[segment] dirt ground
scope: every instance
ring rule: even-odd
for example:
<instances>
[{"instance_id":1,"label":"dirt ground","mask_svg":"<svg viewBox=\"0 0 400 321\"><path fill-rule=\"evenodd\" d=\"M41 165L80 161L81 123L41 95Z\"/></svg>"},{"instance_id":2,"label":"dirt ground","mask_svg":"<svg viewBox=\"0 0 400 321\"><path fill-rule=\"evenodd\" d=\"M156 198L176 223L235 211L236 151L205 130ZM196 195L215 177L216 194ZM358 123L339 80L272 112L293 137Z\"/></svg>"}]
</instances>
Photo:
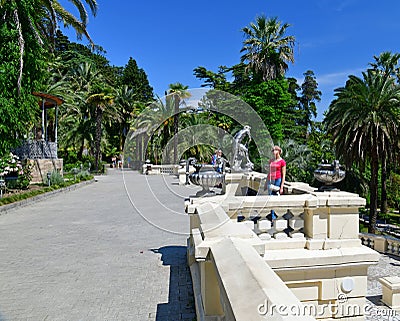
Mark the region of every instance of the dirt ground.
<instances>
[{"instance_id":1,"label":"dirt ground","mask_svg":"<svg viewBox=\"0 0 400 321\"><path fill-rule=\"evenodd\" d=\"M8 189L5 191L3 191L3 198L14 195L18 194L22 194L36 190L39 190L43 188L43 186L34 184L32 184L26 189L21 190L17 189Z\"/></svg>"}]
</instances>

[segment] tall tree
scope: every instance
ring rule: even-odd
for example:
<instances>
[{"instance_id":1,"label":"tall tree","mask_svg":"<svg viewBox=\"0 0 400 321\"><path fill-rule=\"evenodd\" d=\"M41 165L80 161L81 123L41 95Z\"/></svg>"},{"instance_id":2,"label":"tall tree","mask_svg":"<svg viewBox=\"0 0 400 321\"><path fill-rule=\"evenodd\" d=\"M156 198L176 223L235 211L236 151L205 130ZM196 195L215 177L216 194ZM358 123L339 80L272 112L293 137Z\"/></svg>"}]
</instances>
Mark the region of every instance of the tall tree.
<instances>
[{"instance_id":1,"label":"tall tree","mask_svg":"<svg viewBox=\"0 0 400 321\"><path fill-rule=\"evenodd\" d=\"M106 109L110 107L113 103L114 97L111 92L112 90L106 84L102 83L97 85L89 95L87 98L87 102L95 107L95 124L96 129L95 134L95 169L98 170L101 159L101 149L102 129L103 115Z\"/></svg>"},{"instance_id":2,"label":"tall tree","mask_svg":"<svg viewBox=\"0 0 400 321\"><path fill-rule=\"evenodd\" d=\"M283 136L282 119L284 109L285 110L293 103L291 95L288 91L288 82L284 79L277 79L264 82L247 86L243 95L242 94L242 99L252 107L259 115L267 127L272 139L277 140L282 140Z\"/></svg>"},{"instance_id":3,"label":"tall tree","mask_svg":"<svg viewBox=\"0 0 400 321\"><path fill-rule=\"evenodd\" d=\"M307 182L311 183L310 178L312 175L312 171L310 167L312 156L312 150L306 145L300 144L292 139L288 139L281 142L280 146L283 150L283 156L287 163L287 173L286 173L288 181L298 181Z\"/></svg>"},{"instance_id":4,"label":"tall tree","mask_svg":"<svg viewBox=\"0 0 400 321\"><path fill-rule=\"evenodd\" d=\"M125 85L121 87L116 88L115 93L115 98L114 103L115 107L119 110L121 118L121 122L117 124L113 123L109 131L113 132L112 128L118 130L118 150L122 152L124 147L125 141L127 136L132 122L142 108L143 104L138 100L136 92L132 89Z\"/></svg>"},{"instance_id":5,"label":"tall tree","mask_svg":"<svg viewBox=\"0 0 400 321\"><path fill-rule=\"evenodd\" d=\"M0 146L0 154L17 145L19 141L28 131L34 119L37 105L34 98L30 96L31 92L40 90L46 71L47 54L52 46L52 40L59 21L74 28L81 35L89 36L86 30L87 14L85 3L89 6L92 13L96 13L97 5L96 0L73 1L73 5L78 9L80 17L76 18L55 0L0 0L0 37L1 41L0 52L2 59L0 63L0 105L2 124L0 128L0 135L2 139Z\"/></svg>"},{"instance_id":6,"label":"tall tree","mask_svg":"<svg viewBox=\"0 0 400 321\"><path fill-rule=\"evenodd\" d=\"M398 75L400 75L398 63L400 58L400 54L393 54L389 52L382 52L378 57L374 55L375 62L370 64L373 71L378 72L383 74L383 77L397 77L397 83L398 81ZM395 163L395 155L398 154L398 146L394 146L389 150L384 150L381 156L381 205L380 207L381 213L387 213L388 206L387 199L387 182L388 172L387 163ZM389 170L390 173L390 167Z\"/></svg>"},{"instance_id":7,"label":"tall tree","mask_svg":"<svg viewBox=\"0 0 400 321\"><path fill-rule=\"evenodd\" d=\"M353 162L362 168L365 162L369 161L371 173L370 186L370 214L369 233L375 233L377 217L378 177L380 155L397 143L400 121L399 111L400 105L400 88L393 77L386 77L382 74L370 70L362 73L363 77L350 76L344 87L335 90L336 99L331 104L324 121L327 127L328 133L332 134L337 153L345 162L349 168Z\"/></svg>"},{"instance_id":8,"label":"tall tree","mask_svg":"<svg viewBox=\"0 0 400 321\"><path fill-rule=\"evenodd\" d=\"M3 21L13 22L14 29L18 32L18 45L20 53L19 60L19 74L17 84L18 92L20 92L21 86L21 81L23 74L25 44L29 37L33 37L39 45L51 46L54 35L58 25L58 21L63 21L65 25L73 27L79 36L85 35L89 39L91 39L86 29L88 14L84 4L85 2L90 8L92 13L95 15L97 11L97 4L96 0L72 1L73 5L78 9L79 15L79 19L68 11L56 0L0 0L0 15Z\"/></svg>"},{"instance_id":9,"label":"tall tree","mask_svg":"<svg viewBox=\"0 0 400 321\"><path fill-rule=\"evenodd\" d=\"M13 12L16 8L16 4L7 2L0 3L0 85L0 157L6 153L12 148L19 144L21 138L27 135L33 124L38 108L37 99L30 94L39 89L44 78L46 55L45 50L37 43L32 34L26 36L22 39L20 30L22 21L11 14L5 16L5 13ZM29 7L29 3L23 2L18 5ZM21 54L21 43L23 43L25 50ZM21 63L25 60L25 64Z\"/></svg>"},{"instance_id":10,"label":"tall tree","mask_svg":"<svg viewBox=\"0 0 400 321\"><path fill-rule=\"evenodd\" d=\"M178 161L177 156L177 136L179 124L179 107L181 103L185 98L188 98L192 95L187 91L188 87L178 82L179 83L170 84L167 93L168 94L167 99L173 99L174 105L174 163L175 165Z\"/></svg>"},{"instance_id":11,"label":"tall tree","mask_svg":"<svg viewBox=\"0 0 400 321\"><path fill-rule=\"evenodd\" d=\"M61 131L66 133L66 136L70 138L69 142L74 136L80 139L72 139L79 144L78 151L78 158L81 159L84 150L87 144L93 141L95 133L95 126L93 121L94 117L94 111L88 103L87 100L96 87L98 83L102 78L102 75L93 63L86 62L76 65L70 69L65 78L64 85L65 83L64 90L69 94L65 97L66 102L61 113L60 126Z\"/></svg>"},{"instance_id":12,"label":"tall tree","mask_svg":"<svg viewBox=\"0 0 400 321\"><path fill-rule=\"evenodd\" d=\"M220 66L218 72L216 73L212 71L206 69L205 67L199 66L193 70L194 74L196 78L204 80L204 84L201 85L201 87L210 87L214 89L221 90L227 89L226 88L226 84L227 86L228 82L225 75L226 69L225 71L226 67Z\"/></svg>"},{"instance_id":13,"label":"tall tree","mask_svg":"<svg viewBox=\"0 0 400 321\"><path fill-rule=\"evenodd\" d=\"M136 96L136 100L141 102L146 103L154 99L153 89L150 85L147 75L143 69L138 67L137 62L130 56L128 63L124 68L121 77L121 81L122 85L126 85L129 89L133 89Z\"/></svg>"},{"instance_id":14,"label":"tall tree","mask_svg":"<svg viewBox=\"0 0 400 321\"><path fill-rule=\"evenodd\" d=\"M284 139L288 139L293 138L298 142L305 143L301 138L303 133L305 132L304 128L300 124L303 116L300 107L300 98L297 93L301 88L297 82L298 81L294 78L290 78L292 77L286 79L288 83L288 92L291 96L292 100L292 103L287 105L283 112L284 115L281 122L282 124L283 135Z\"/></svg>"},{"instance_id":15,"label":"tall tree","mask_svg":"<svg viewBox=\"0 0 400 321\"><path fill-rule=\"evenodd\" d=\"M257 17L255 22L251 22L249 26L242 28L245 38L241 52L245 52L241 58L241 62L247 62L250 70L254 73L256 77L259 75L263 81L274 79L283 76L287 70L289 62L294 63L294 55L293 51L295 40L294 36L285 36L289 24L278 21L277 17L271 18L262 15Z\"/></svg>"},{"instance_id":16,"label":"tall tree","mask_svg":"<svg viewBox=\"0 0 400 321\"><path fill-rule=\"evenodd\" d=\"M321 99L321 91L318 90L318 84L314 75L313 71L309 70L304 73L304 81L301 87L300 105L300 109L302 114L302 118L299 125L303 126L305 128L305 132L302 134L305 139L313 123L312 118L317 116L317 108L315 102L319 102Z\"/></svg>"}]
</instances>

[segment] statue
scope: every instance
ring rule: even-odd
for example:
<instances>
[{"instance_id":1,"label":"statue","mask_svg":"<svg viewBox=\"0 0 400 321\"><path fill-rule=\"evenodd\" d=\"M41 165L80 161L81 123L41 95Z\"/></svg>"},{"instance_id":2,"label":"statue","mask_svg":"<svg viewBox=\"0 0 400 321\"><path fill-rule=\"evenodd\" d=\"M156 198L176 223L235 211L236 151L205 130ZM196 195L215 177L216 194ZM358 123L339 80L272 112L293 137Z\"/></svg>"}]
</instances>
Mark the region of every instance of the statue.
<instances>
[{"instance_id":1,"label":"statue","mask_svg":"<svg viewBox=\"0 0 400 321\"><path fill-rule=\"evenodd\" d=\"M232 172L252 171L255 165L250 161L248 153L248 149L247 145L251 142L250 126L246 125L243 129L236 133L234 137L233 148L233 154L231 164L231 168ZM248 136L248 140L246 144L242 143L246 136ZM242 165L244 159L246 162L242 168Z\"/></svg>"}]
</instances>

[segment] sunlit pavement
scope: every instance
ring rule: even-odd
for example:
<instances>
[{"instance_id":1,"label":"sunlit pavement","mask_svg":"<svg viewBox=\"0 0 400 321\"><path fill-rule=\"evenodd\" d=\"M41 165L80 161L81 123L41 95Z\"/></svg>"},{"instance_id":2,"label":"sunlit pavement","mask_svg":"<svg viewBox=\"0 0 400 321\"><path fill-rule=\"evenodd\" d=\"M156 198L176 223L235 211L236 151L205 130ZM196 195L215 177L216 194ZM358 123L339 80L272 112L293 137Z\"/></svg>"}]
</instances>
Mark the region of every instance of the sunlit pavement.
<instances>
[{"instance_id":1,"label":"sunlit pavement","mask_svg":"<svg viewBox=\"0 0 400 321\"><path fill-rule=\"evenodd\" d=\"M110 169L108 175L97 177L97 182L13 209L0 217L0 321L11 320L64 320L68 321L79 320L160 320L195 320L194 303L190 274L186 262L186 242L189 224L183 205L185 197L196 193L200 188L179 186L177 179L172 176L145 176L133 171ZM400 320L400 313L389 310L380 301L382 291L378 277L400 275L400 259L382 254L379 263L368 270L368 289L366 303L366 320Z\"/></svg>"},{"instance_id":2,"label":"sunlit pavement","mask_svg":"<svg viewBox=\"0 0 400 321\"><path fill-rule=\"evenodd\" d=\"M98 177L95 183L11 210L0 217L0 320L139 320L195 320L194 302L190 274L186 262L186 241L189 228L188 218L184 211L184 196L191 190L174 184L172 176L167 178L175 191L162 191L156 195L149 193L145 186L153 186L146 180L150 178L162 190L162 177L147 177L132 171L110 170L109 175ZM163 229L164 222L167 228L175 227L173 233ZM149 218L142 214L148 212Z\"/></svg>"}]
</instances>

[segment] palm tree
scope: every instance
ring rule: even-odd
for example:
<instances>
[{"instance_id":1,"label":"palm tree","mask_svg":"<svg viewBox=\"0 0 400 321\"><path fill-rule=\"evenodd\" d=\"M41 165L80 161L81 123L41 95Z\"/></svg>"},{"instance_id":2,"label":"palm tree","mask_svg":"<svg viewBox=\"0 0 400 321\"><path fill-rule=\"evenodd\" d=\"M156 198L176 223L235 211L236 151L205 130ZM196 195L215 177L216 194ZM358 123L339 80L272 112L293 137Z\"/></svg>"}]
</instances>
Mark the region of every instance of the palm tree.
<instances>
[{"instance_id":1,"label":"palm tree","mask_svg":"<svg viewBox=\"0 0 400 321\"><path fill-rule=\"evenodd\" d=\"M400 54L393 54L389 52L382 52L378 57L374 55L375 62L370 64L373 71L377 72L382 73L384 77L397 77L397 82L399 81L398 76L400 74L398 64L400 58ZM397 146L393 146L391 149L383 151L381 157L381 204L380 209L382 214L388 213L387 212L388 205L387 200L387 176L388 178L387 162L395 162L395 155L398 150ZM389 169L389 175L390 173L390 167Z\"/></svg>"},{"instance_id":2,"label":"palm tree","mask_svg":"<svg viewBox=\"0 0 400 321\"><path fill-rule=\"evenodd\" d=\"M150 103L140 114L134 121L132 126L134 132L139 133L134 135L136 138L136 145L141 147L136 148L138 153L136 156L138 161L142 162L148 155L144 155L149 149L153 149L153 154L158 156L154 159L160 158L162 153L161 148L165 146L167 143L171 134L171 130L173 119L173 108L171 99L167 99L164 101L158 96L155 101ZM169 163L169 159L163 159L164 164ZM167 158L170 155L166 154Z\"/></svg>"},{"instance_id":3,"label":"palm tree","mask_svg":"<svg viewBox=\"0 0 400 321\"><path fill-rule=\"evenodd\" d=\"M176 164L178 160L177 159L177 136L179 124L179 105L181 104L182 100L190 97L192 95L187 91L188 87L189 86L184 86L184 85L178 82L179 83L170 84L167 93L167 95L166 99L173 99L174 105L174 164Z\"/></svg>"},{"instance_id":4,"label":"palm tree","mask_svg":"<svg viewBox=\"0 0 400 321\"><path fill-rule=\"evenodd\" d=\"M93 91L98 82L102 81L102 76L99 70L96 69L94 64L86 62L78 65L71 69L62 81L66 84L65 88L66 102L63 107L65 108L60 120L60 127L64 127L68 128L66 131L68 140L79 141L79 147L78 158L81 158L85 147L85 142L91 142L95 126L93 125L94 112L87 100L90 95ZM73 135L77 136L74 139Z\"/></svg>"},{"instance_id":5,"label":"palm tree","mask_svg":"<svg viewBox=\"0 0 400 321\"><path fill-rule=\"evenodd\" d=\"M60 127L68 127L64 131L69 142L80 143L78 156L80 159L85 146L85 142L93 142L95 146L90 146L95 158L95 168L98 169L101 154L102 130L102 125L105 124L110 127L116 123L121 123L122 117L113 104L115 94L109 86L100 71L92 63L86 62L76 66L63 78L60 81L64 86L66 100L64 112L60 121Z\"/></svg>"},{"instance_id":6,"label":"palm tree","mask_svg":"<svg viewBox=\"0 0 400 321\"><path fill-rule=\"evenodd\" d=\"M288 181L309 181L310 165L312 157L312 150L306 145L301 144L291 139L287 140L283 141L280 145L284 152L283 156L287 164L287 169L286 176Z\"/></svg>"},{"instance_id":7,"label":"palm tree","mask_svg":"<svg viewBox=\"0 0 400 321\"><path fill-rule=\"evenodd\" d=\"M98 170L99 168L99 163L101 159L101 150L102 128L103 115L106 109L112 105L114 98L111 92L111 89L106 86L100 86L92 93L91 93L87 99L87 103L95 107L95 122L96 126L95 137L95 169Z\"/></svg>"},{"instance_id":8,"label":"palm tree","mask_svg":"<svg viewBox=\"0 0 400 321\"><path fill-rule=\"evenodd\" d=\"M79 19L69 12L60 4L58 0L33 0L28 2L17 0L0 0L0 18L3 24L7 22L11 23L18 33L19 61L19 74L17 84L18 92L20 92L24 62L25 44L30 36L35 38L38 44L51 47L54 36L58 26L58 21L62 21L67 26L72 26L76 31L79 37L83 35L91 41L90 37L86 29L86 25L88 20L88 14L84 4L88 5L92 14L96 16L97 8L97 0L79 0L69 1L78 9L79 15Z\"/></svg>"},{"instance_id":9,"label":"palm tree","mask_svg":"<svg viewBox=\"0 0 400 321\"><path fill-rule=\"evenodd\" d=\"M120 111L121 117L122 119L119 130L119 137L120 149L122 152L126 137L128 133L132 120L137 116L139 112L139 108L140 104L137 99L137 95L134 89L130 88L126 85L117 88L115 92L115 100L114 102L116 106Z\"/></svg>"},{"instance_id":10,"label":"palm tree","mask_svg":"<svg viewBox=\"0 0 400 321\"><path fill-rule=\"evenodd\" d=\"M276 17L268 19L263 15L257 17L255 23L253 21L249 26L242 28L245 38L241 52L246 52L241 58L242 63L248 61L248 69L261 76L263 81L277 78L284 75L288 68L288 62L294 63L294 55L293 51L295 40L294 36L285 36L287 29L290 25L286 23L282 24Z\"/></svg>"},{"instance_id":11,"label":"palm tree","mask_svg":"<svg viewBox=\"0 0 400 321\"><path fill-rule=\"evenodd\" d=\"M180 119L180 122L182 126L183 136L185 137L184 144L187 148L183 155L184 158L195 157L200 162L209 162L213 153L216 148L222 148L222 139L218 136L219 132L223 132L223 130L211 125L210 121L205 113L195 114L197 113L184 113Z\"/></svg>"},{"instance_id":12,"label":"palm tree","mask_svg":"<svg viewBox=\"0 0 400 321\"><path fill-rule=\"evenodd\" d=\"M348 168L353 162L363 168L365 162L369 162L371 172L370 189L370 218L369 233L375 233L377 214L378 182L378 176L380 156L397 143L400 120L399 114L400 98L400 88L393 77L387 77L372 70L363 73L363 79L355 76L350 76L344 87L335 90L336 99L331 104L324 121L327 127L327 131L332 134L337 154L341 156Z\"/></svg>"}]
</instances>

